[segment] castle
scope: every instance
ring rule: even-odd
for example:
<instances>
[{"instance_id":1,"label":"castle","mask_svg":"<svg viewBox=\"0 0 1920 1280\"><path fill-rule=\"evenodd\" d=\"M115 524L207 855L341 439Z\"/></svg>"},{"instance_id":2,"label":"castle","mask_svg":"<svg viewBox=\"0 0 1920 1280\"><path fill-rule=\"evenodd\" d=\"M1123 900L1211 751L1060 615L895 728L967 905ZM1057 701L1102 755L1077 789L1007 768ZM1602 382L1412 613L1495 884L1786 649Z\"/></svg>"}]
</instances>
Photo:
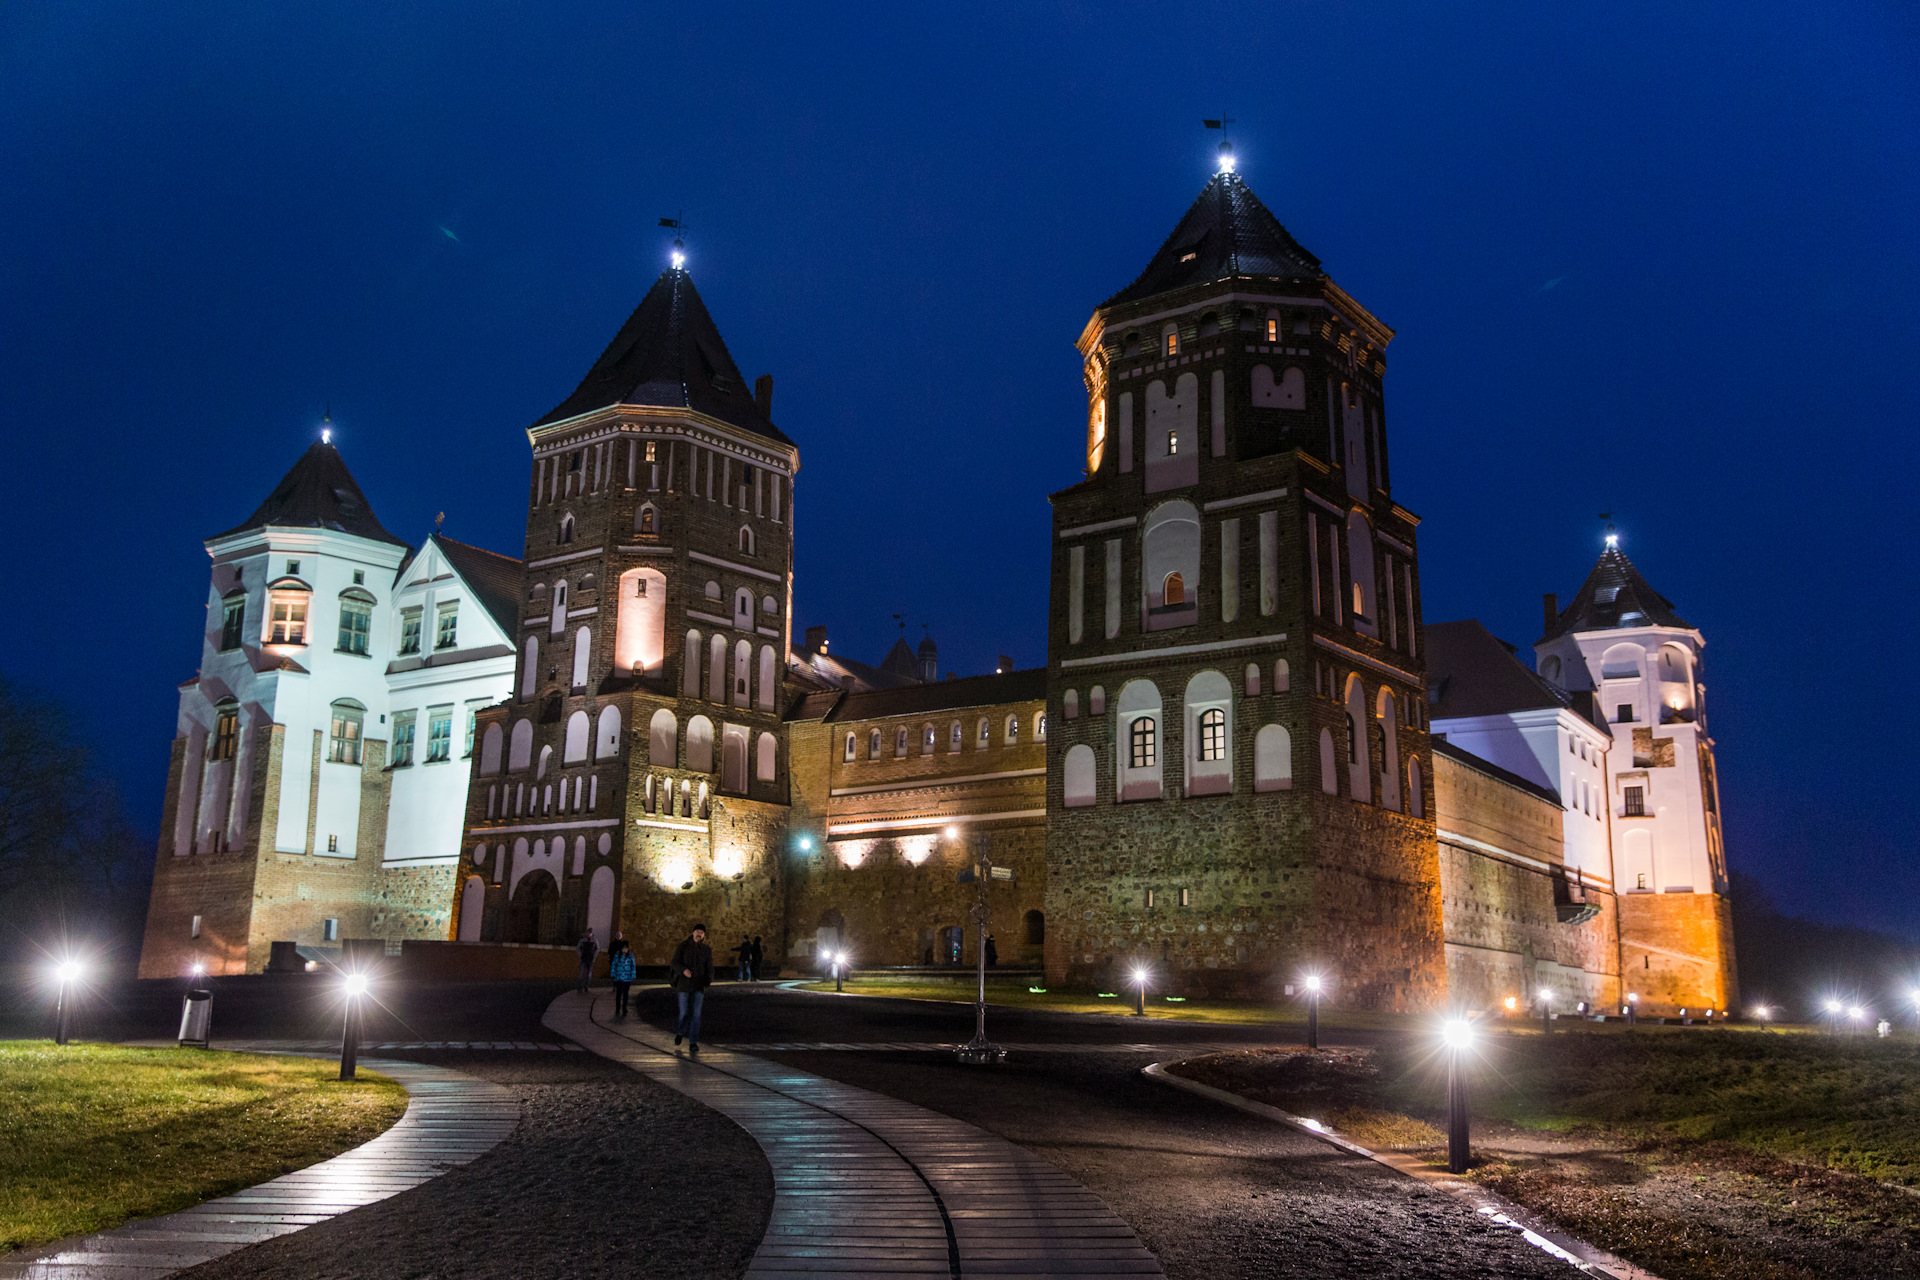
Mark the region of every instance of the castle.
<instances>
[{"instance_id":1,"label":"castle","mask_svg":"<svg viewBox=\"0 0 1920 1280\"><path fill-rule=\"evenodd\" d=\"M435 536L413 551L380 526L330 443L316 444L247 523L207 541L214 568L201 673L183 693L142 974L259 969L274 939L322 948L349 937L541 946L618 928L654 964L701 918L721 945L755 934L790 968L845 947L861 965L970 964L975 944L959 872L983 856L1014 875L989 887L999 956L1083 984L1144 960L1169 989L1270 996L1311 969L1348 1005L1405 1010L1550 997L1560 1007L1727 1010L1737 997L1712 751L1699 676L1703 640L1610 544L1566 611L1550 600L1533 670L1476 622L1423 622L1417 516L1394 501L1384 386L1391 330L1337 286L1227 163L1133 283L1100 305L1078 339L1088 400L1082 481L1054 495L1046 666L942 680L931 640L869 666L830 652L824 627L792 640L799 447L774 424L771 377L747 386L677 254L571 395L532 426L525 553L517 562Z\"/></svg>"}]
</instances>

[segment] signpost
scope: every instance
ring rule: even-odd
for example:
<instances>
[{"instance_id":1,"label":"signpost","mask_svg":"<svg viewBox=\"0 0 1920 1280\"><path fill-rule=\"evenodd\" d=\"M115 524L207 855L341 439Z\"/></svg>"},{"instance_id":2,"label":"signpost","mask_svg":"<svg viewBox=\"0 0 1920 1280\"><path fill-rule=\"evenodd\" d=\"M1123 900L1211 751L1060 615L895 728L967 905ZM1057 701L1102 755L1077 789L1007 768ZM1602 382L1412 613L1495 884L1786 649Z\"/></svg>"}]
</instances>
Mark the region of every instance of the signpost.
<instances>
[{"instance_id":1,"label":"signpost","mask_svg":"<svg viewBox=\"0 0 1920 1280\"><path fill-rule=\"evenodd\" d=\"M974 1038L956 1051L957 1060L971 1064L996 1064L1004 1060L1007 1051L988 1040L985 1029L985 1008L986 946L990 913L986 889L990 882L1013 882L1014 869L992 865L983 853L976 857L974 866L959 872L958 883L976 885L977 901L969 912L977 923L976 959L977 973L976 1030Z\"/></svg>"}]
</instances>

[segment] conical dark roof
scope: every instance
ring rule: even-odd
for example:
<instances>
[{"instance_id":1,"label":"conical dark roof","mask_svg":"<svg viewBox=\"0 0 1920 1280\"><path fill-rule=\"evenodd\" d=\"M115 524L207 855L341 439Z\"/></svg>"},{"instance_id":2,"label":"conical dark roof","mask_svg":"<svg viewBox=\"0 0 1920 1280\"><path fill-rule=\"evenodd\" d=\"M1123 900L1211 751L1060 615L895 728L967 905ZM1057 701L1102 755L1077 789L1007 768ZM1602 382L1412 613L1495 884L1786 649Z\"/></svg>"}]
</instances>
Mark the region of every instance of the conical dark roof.
<instances>
[{"instance_id":1,"label":"conical dark roof","mask_svg":"<svg viewBox=\"0 0 1920 1280\"><path fill-rule=\"evenodd\" d=\"M793 443L763 415L685 269L672 268L662 274L572 394L534 425L544 425L617 404L687 408L783 443Z\"/></svg>"},{"instance_id":2,"label":"conical dark roof","mask_svg":"<svg viewBox=\"0 0 1920 1280\"><path fill-rule=\"evenodd\" d=\"M1110 307L1187 286L1235 276L1256 276L1283 279L1316 279L1324 275L1319 260L1301 246L1236 173L1219 173L1210 181L1140 276L1127 288L1101 304Z\"/></svg>"},{"instance_id":3,"label":"conical dark roof","mask_svg":"<svg viewBox=\"0 0 1920 1280\"><path fill-rule=\"evenodd\" d=\"M902 637L896 641L880 665L882 671L911 680L918 678L919 669L915 654Z\"/></svg>"},{"instance_id":4,"label":"conical dark roof","mask_svg":"<svg viewBox=\"0 0 1920 1280\"><path fill-rule=\"evenodd\" d=\"M403 547L410 545L383 528L334 445L323 440L310 446L253 514L243 523L213 536L217 538L264 527L325 528Z\"/></svg>"},{"instance_id":5,"label":"conical dark roof","mask_svg":"<svg viewBox=\"0 0 1920 1280\"><path fill-rule=\"evenodd\" d=\"M1644 626L1666 626L1692 629L1691 625L1679 616L1670 602L1651 587L1624 554L1612 546L1604 551L1572 602L1559 615L1542 639L1549 640L1573 632Z\"/></svg>"}]
</instances>

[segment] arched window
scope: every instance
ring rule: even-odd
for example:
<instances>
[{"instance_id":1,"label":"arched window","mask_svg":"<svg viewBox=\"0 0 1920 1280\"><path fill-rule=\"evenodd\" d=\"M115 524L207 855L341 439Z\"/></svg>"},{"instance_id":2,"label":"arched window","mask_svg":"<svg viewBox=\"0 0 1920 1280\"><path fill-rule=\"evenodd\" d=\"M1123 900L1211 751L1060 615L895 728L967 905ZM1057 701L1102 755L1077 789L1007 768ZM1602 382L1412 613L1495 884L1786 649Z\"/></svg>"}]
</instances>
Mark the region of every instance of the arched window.
<instances>
[{"instance_id":1,"label":"arched window","mask_svg":"<svg viewBox=\"0 0 1920 1280\"><path fill-rule=\"evenodd\" d=\"M1009 746L1015 745L1018 741L1019 729L1019 720L1017 715L1009 715L1005 722L1004 743Z\"/></svg>"},{"instance_id":2,"label":"arched window","mask_svg":"<svg viewBox=\"0 0 1920 1280\"><path fill-rule=\"evenodd\" d=\"M1198 759L1203 762L1214 762L1226 759L1226 713L1218 708L1211 708L1201 713L1198 719L1199 739L1198 744Z\"/></svg>"},{"instance_id":3,"label":"arched window","mask_svg":"<svg viewBox=\"0 0 1920 1280\"><path fill-rule=\"evenodd\" d=\"M1175 572L1167 575L1163 581L1162 600L1165 607L1176 607L1185 605L1185 584L1182 574Z\"/></svg>"},{"instance_id":4,"label":"arched window","mask_svg":"<svg viewBox=\"0 0 1920 1280\"><path fill-rule=\"evenodd\" d=\"M564 515L559 523L557 538L559 544L568 544L573 540L575 525L574 517L569 513Z\"/></svg>"},{"instance_id":5,"label":"arched window","mask_svg":"<svg viewBox=\"0 0 1920 1280\"><path fill-rule=\"evenodd\" d=\"M736 629L751 631L753 624L754 599L751 590L747 588L738 588L734 594L734 612L733 623Z\"/></svg>"},{"instance_id":6,"label":"arched window","mask_svg":"<svg viewBox=\"0 0 1920 1280\"><path fill-rule=\"evenodd\" d=\"M563 634L566 621L568 589L564 579L555 583L551 599L549 630L551 636L559 636Z\"/></svg>"},{"instance_id":7,"label":"arched window","mask_svg":"<svg viewBox=\"0 0 1920 1280\"><path fill-rule=\"evenodd\" d=\"M1273 689L1277 693L1284 693L1290 691L1290 675L1289 664L1285 658L1278 658L1275 663L1275 669Z\"/></svg>"},{"instance_id":8,"label":"arched window","mask_svg":"<svg viewBox=\"0 0 1920 1280\"><path fill-rule=\"evenodd\" d=\"M961 751L963 744L963 727L959 719L951 722L949 738L949 750L955 752Z\"/></svg>"},{"instance_id":9,"label":"arched window","mask_svg":"<svg viewBox=\"0 0 1920 1280\"><path fill-rule=\"evenodd\" d=\"M619 750L622 718L618 707L610 704L602 708L599 715L596 735L595 758L603 760L617 757Z\"/></svg>"},{"instance_id":10,"label":"arched window","mask_svg":"<svg viewBox=\"0 0 1920 1280\"><path fill-rule=\"evenodd\" d=\"M663 573L650 567L626 570L618 579L614 669L620 675L658 675L664 664L666 579Z\"/></svg>"},{"instance_id":11,"label":"arched window","mask_svg":"<svg viewBox=\"0 0 1920 1280\"><path fill-rule=\"evenodd\" d=\"M1398 721L1398 709L1396 699L1391 690L1383 686L1379 691L1376 701L1376 719L1378 730L1380 801L1383 806L1396 812L1401 809L1401 789L1397 739Z\"/></svg>"},{"instance_id":12,"label":"arched window","mask_svg":"<svg viewBox=\"0 0 1920 1280\"><path fill-rule=\"evenodd\" d=\"M990 745L990 723L987 717L982 717L978 720L976 734L976 747L985 748Z\"/></svg>"},{"instance_id":13,"label":"arched window","mask_svg":"<svg viewBox=\"0 0 1920 1280\"><path fill-rule=\"evenodd\" d=\"M1348 676L1346 691L1346 712L1349 736L1350 795L1357 800L1370 803L1373 798L1373 782L1369 746L1365 736L1369 719L1364 687L1358 674Z\"/></svg>"},{"instance_id":14,"label":"arched window","mask_svg":"<svg viewBox=\"0 0 1920 1280\"><path fill-rule=\"evenodd\" d=\"M1255 735L1254 754L1254 791L1261 792L1290 789L1292 768L1290 736L1284 726L1276 724L1263 725Z\"/></svg>"},{"instance_id":15,"label":"arched window","mask_svg":"<svg viewBox=\"0 0 1920 1280\"><path fill-rule=\"evenodd\" d=\"M1155 768L1158 763L1157 728L1155 720L1149 716L1139 716L1130 723L1128 733L1129 768L1138 770Z\"/></svg>"},{"instance_id":16,"label":"arched window","mask_svg":"<svg viewBox=\"0 0 1920 1280\"><path fill-rule=\"evenodd\" d=\"M1062 703L1063 715L1069 721L1077 719L1079 715L1079 698L1077 690L1069 689L1064 692Z\"/></svg>"},{"instance_id":17,"label":"arched window","mask_svg":"<svg viewBox=\"0 0 1920 1280\"><path fill-rule=\"evenodd\" d=\"M1324 793L1337 796L1338 791L1336 750L1331 730L1323 728L1320 734L1319 750L1320 755L1321 786Z\"/></svg>"},{"instance_id":18,"label":"arched window","mask_svg":"<svg viewBox=\"0 0 1920 1280\"><path fill-rule=\"evenodd\" d=\"M935 727L930 721L922 726L922 754L932 754L936 744L936 734Z\"/></svg>"},{"instance_id":19,"label":"arched window","mask_svg":"<svg viewBox=\"0 0 1920 1280\"><path fill-rule=\"evenodd\" d=\"M750 527L742 526L739 531L738 542L738 550L742 553L749 555L755 554L755 536L753 531Z\"/></svg>"},{"instance_id":20,"label":"arched window","mask_svg":"<svg viewBox=\"0 0 1920 1280\"><path fill-rule=\"evenodd\" d=\"M856 760L856 735L850 730L845 736L843 761L850 762Z\"/></svg>"},{"instance_id":21,"label":"arched window","mask_svg":"<svg viewBox=\"0 0 1920 1280\"><path fill-rule=\"evenodd\" d=\"M1355 510L1349 513L1347 524L1348 557L1355 628L1364 634L1377 638L1374 537L1371 525L1361 511Z\"/></svg>"},{"instance_id":22,"label":"arched window","mask_svg":"<svg viewBox=\"0 0 1920 1280\"><path fill-rule=\"evenodd\" d=\"M685 755L685 766L690 772L707 773L713 772L714 727L712 721L702 714L690 718L686 734Z\"/></svg>"},{"instance_id":23,"label":"arched window","mask_svg":"<svg viewBox=\"0 0 1920 1280\"><path fill-rule=\"evenodd\" d=\"M1064 802L1067 807L1085 807L1093 805L1096 799L1096 760L1092 747L1079 743L1067 751L1064 763Z\"/></svg>"},{"instance_id":24,"label":"arched window","mask_svg":"<svg viewBox=\"0 0 1920 1280\"><path fill-rule=\"evenodd\" d=\"M751 702L752 647L749 641L741 638L734 646L732 705L736 707L748 707Z\"/></svg>"},{"instance_id":25,"label":"arched window","mask_svg":"<svg viewBox=\"0 0 1920 1280\"><path fill-rule=\"evenodd\" d=\"M759 652L759 691L757 705L762 710L774 710L777 675L776 656L773 647L769 645L763 645Z\"/></svg>"},{"instance_id":26,"label":"arched window","mask_svg":"<svg viewBox=\"0 0 1920 1280\"><path fill-rule=\"evenodd\" d=\"M1088 711L1089 715L1097 717L1104 716L1106 709L1106 699L1104 687L1096 684L1090 691Z\"/></svg>"},{"instance_id":27,"label":"arched window","mask_svg":"<svg viewBox=\"0 0 1920 1280\"><path fill-rule=\"evenodd\" d=\"M1220 671L1208 670L1194 674L1185 688L1183 702L1186 743L1185 794L1191 796L1229 793L1233 788L1232 761L1231 757L1233 692L1229 679Z\"/></svg>"},{"instance_id":28,"label":"arched window","mask_svg":"<svg viewBox=\"0 0 1920 1280\"><path fill-rule=\"evenodd\" d=\"M1198 511L1190 502L1169 501L1154 509L1147 517L1142 534L1142 627L1150 631L1190 625L1198 620L1198 600L1188 586L1199 581L1201 530Z\"/></svg>"},{"instance_id":29,"label":"arched window","mask_svg":"<svg viewBox=\"0 0 1920 1280\"><path fill-rule=\"evenodd\" d=\"M701 633L697 630L689 630L686 634L683 659L682 686L683 697L697 697L700 690L701 650Z\"/></svg>"},{"instance_id":30,"label":"arched window","mask_svg":"<svg viewBox=\"0 0 1920 1280\"><path fill-rule=\"evenodd\" d=\"M1246 666L1244 674L1244 689L1246 696L1251 697L1259 696L1261 691L1261 672L1258 663L1251 663Z\"/></svg>"},{"instance_id":31,"label":"arched window","mask_svg":"<svg viewBox=\"0 0 1920 1280\"><path fill-rule=\"evenodd\" d=\"M522 719L515 722L511 732L508 767L509 771L523 771L531 766L533 727L531 720Z\"/></svg>"},{"instance_id":32,"label":"arched window","mask_svg":"<svg viewBox=\"0 0 1920 1280\"><path fill-rule=\"evenodd\" d=\"M905 725L896 727L894 746L894 754L896 758L904 758L908 752L908 731Z\"/></svg>"},{"instance_id":33,"label":"arched window","mask_svg":"<svg viewBox=\"0 0 1920 1280\"><path fill-rule=\"evenodd\" d=\"M650 502L640 507L635 516L635 531L643 535L654 535L658 533L658 513Z\"/></svg>"},{"instance_id":34,"label":"arched window","mask_svg":"<svg viewBox=\"0 0 1920 1280\"><path fill-rule=\"evenodd\" d=\"M1036 714L1035 723L1035 743L1045 743L1047 735L1047 715L1043 712Z\"/></svg>"},{"instance_id":35,"label":"arched window","mask_svg":"<svg viewBox=\"0 0 1920 1280\"><path fill-rule=\"evenodd\" d=\"M482 737L480 771L482 775L493 775L501 771L505 735L501 725L497 722L488 725Z\"/></svg>"},{"instance_id":36,"label":"arched window","mask_svg":"<svg viewBox=\"0 0 1920 1280\"><path fill-rule=\"evenodd\" d=\"M1562 663L1560 657L1553 655L1548 655L1541 660L1539 670L1541 676L1551 682L1558 684L1560 680L1562 668Z\"/></svg>"},{"instance_id":37,"label":"arched window","mask_svg":"<svg viewBox=\"0 0 1920 1280\"><path fill-rule=\"evenodd\" d=\"M649 729L649 763L655 767L674 768L678 765L677 739L678 735L677 718L672 711L662 708L656 711L651 719Z\"/></svg>"},{"instance_id":38,"label":"arched window","mask_svg":"<svg viewBox=\"0 0 1920 1280\"><path fill-rule=\"evenodd\" d=\"M722 597L721 585L716 581L708 581L704 588L704 595L707 600L718 602Z\"/></svg>"},{"instance_id":39,"label":"arched window","mask_svg":"<svg viewBox=\"0 0 1920 1280\"><path fill-rule=\"evenodd\" d=\"M779 603L773 595L762 596L761 605L761 613L771 616L779 614Z\"/></svg>"},{"instance_id":40,"label":"arched window","mask_svg":"<svg viewBox=\"0 0 1920 1280\"><path fill-rule=\"evenodd\" d=\"M724 635L716 634L709 638L709 660L707 700L717 704L725 704L728 680L727 645Z\"/></svg>"},{"instance_id":41,"label":"arched window","mask_svg":"<svg viewBox=\"0 0 1920 1280\"><path fill-rule=\"evenodd\" d=\"M756 740L756 776L759 781L770 782L776 780L777 744L774 734L762 732Z\"/></svg>"},{"instance_id":42,"label":"arched window","mask_svg":"<svg viewBox=\"0 0 1920 1280\"><path fill-rule=\"evenodd\" d=\"M520 696L522 700L531 699L535 694L538 676L538 636L529 635L525 641L520 684Z\"/></svg>"},{"instance_id":43,"label":"arched window","mask_svg":"<svg viewBox=\"0 0 1920 1280\"><path fill-rule=\"evenodd\" d=\"M584 689L588 681L591 652L591 630L586 627L580 627L576 633L572 661L572 673L571 686L575 691Z\"/></svg>"},{"instance_id":44,"label":"arched window","mask_svg":"<svg viewBox=\"0 0 1920 1280\"><path fill-rule=\"evenodd\" d=\"M869 732L867 759L872 760L878 759L881 752L881 732L877 727Z\"/></svg>"},{"instance_id":45,"label":"arched window","mask_svg":"<svg viewBox=\"0 0 1920 1280\"><path fill-rule=\"evenodd\" d=\"M588 713L583 710L577 710L569 717L566 730L564 759L567 764L586 760L588 755L588 745L590 734L590 723Z\"/></svg>"},{"instance_id":46,"label":"arched window","mask_svg":"<svg viewBox=\"0 0 1920 1280\"><path fill-rule=\"evenodd\" d=\"M553 747L549 744L541 747L536 770L536 781L546 778L553 752Z\"/></svg>"},{"instance_id":47,"label":"arched window","mask_svg":"<svg viewBox=\"0 0 1920 1280\"><path fill-rule=\"evenodd\" d=\"M721 783L722 789L736 794L747 791L748 776L749 730L744 726L728 724L723 727Z\"/></svg>"}]
</instances>

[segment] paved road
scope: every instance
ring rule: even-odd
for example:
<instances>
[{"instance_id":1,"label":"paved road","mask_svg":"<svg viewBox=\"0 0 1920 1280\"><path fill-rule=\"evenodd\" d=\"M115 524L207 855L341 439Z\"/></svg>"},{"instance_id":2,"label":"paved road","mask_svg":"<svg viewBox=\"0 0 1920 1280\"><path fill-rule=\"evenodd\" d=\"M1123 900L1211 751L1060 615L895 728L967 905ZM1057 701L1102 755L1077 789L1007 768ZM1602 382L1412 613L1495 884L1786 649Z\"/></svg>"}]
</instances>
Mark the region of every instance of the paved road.
<instances>
[{"instance_id":1,"label":"paved road","mask_svg":"<svg viewBox=\"0 0 1920 1280\"><path fill-rule=\"evenodd\" d=\"M1572 1269L1523 1243L1514 1232L1491 1226L1452 1198L1310 1138L1151 1082L1137 1071L1155 1052L1128 1053L1117 1046L1149 1039L1158 1045L1298 1042L1297 1028L1245 1028L1008 1010L990 1012L990 1032L1004 1041L1086 1048L1015 1053L1000 1069L964 1068L942 1053L879 1050L771 1052L775 1060L960 1118L1041 1154L1095 1192L1131 1226L1172 1277L1213 1280L1223 1277L1570 1277ZM717 1044L951 1042L972 1034L972 1013L968 1007L722 987L709 999L705 1037ZM636 994L636 1012L658 1027L670 1025L671 996L656 988Z\"/></svg>"}]
</instances>

